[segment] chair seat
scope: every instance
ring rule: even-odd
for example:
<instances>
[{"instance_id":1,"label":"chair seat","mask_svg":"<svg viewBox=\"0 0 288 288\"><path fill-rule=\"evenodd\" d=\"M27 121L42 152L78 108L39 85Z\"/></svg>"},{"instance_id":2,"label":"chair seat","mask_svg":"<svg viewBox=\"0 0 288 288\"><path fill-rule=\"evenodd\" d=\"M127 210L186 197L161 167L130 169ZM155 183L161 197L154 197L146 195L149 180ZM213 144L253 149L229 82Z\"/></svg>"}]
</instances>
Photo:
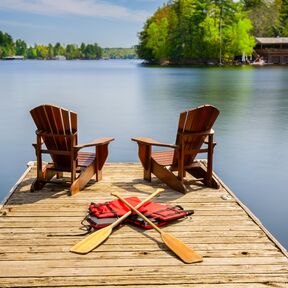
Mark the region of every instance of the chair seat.
<instances>
[{"instance_id":1,"label":"chair seat","mask_svg":"<svg viewBox=\"0 0 288 288\"><path fill-rule=\"evenodd\" d=\"M87 167L94 161L96 156L95 157L95 153L87 152L78 152L78 166Z\"/></svg>"},{"instance_id":2,"label":"chair seat","mask_svg":"<svg viewBox=\"0 0 288 288\"><path fill-rule=\"evenodd\" d=\"M95 153L85 152L79 152L78 155L78 165L77 170L81 170L84 166L84 168L89 166L95 159ZM49 163L49 164L47 167L47 169L58 171L69 172L71 172L71 167L69 166L65 166L53 163Z\"/></svg>"},{"instance_id":3,"label":"chair seat","mask_svg":"<svg viewBox=\"0 0 288 288\"><path fill-rule=\"evenodd\" d=\"M152 154L152 158L158 163L163 166L171 166L173 162L174 152L173 150L168 150L166 151L161 151L153 152Z\"/></svg>"}]
</instances>

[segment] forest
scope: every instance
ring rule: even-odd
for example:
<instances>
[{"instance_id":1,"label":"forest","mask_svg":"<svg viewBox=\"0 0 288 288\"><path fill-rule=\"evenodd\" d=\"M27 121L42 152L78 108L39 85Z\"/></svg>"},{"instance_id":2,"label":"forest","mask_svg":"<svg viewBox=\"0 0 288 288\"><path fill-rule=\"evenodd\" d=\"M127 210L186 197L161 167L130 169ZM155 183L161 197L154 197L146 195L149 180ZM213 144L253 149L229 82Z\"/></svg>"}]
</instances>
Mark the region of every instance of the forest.
<instances>
[{"instance_id":1,"label":"forest","mask_svg":"<svg viewBox=\"0 0 288 288\"><path fill-rule=\"evenodd\" d=\"M288 0L243 0L239 1L227 0L171 0L166 4L155 12L145 23L143 29L139 34L139 44L136 49L139 57L146 60L150 63L165 64L206 64L208 63L219 64L233 63L236 57L247 56L252 56L253 52L253 48L256 44L255 37L288 37Z\"/></svg>"},{"instance_id":2,"label":"forest","mask_svg":"<svg viewBox=\"0 0 288 288\"><path fill-rule=\"evenodd\" d=\"M235 59L243 57L251 57L256 43L255 37L288 37L288 0L170 0L156 11L145 23L142 31L138 33L139 41L137 47L127 48L102 48L97 43L91 44L70 44L64 45L60 43L44 45L40 44L35 44L29 47L24 40L19 39L15 40L7 33L0 31L0 59L13 55L22 56L26 59L42 59L46 60L53 59L57 56L65 56L66 60L77 59L133 59L138 57L145 60L149 63L164 64L225 64L234 63Z\"/></svg>"},{"instance_id":3,"label":"forest","mask_svg":"<svg viewBox=\"0 0 288 288\"><path fill-rule=\"evenodd\" d=\"M70 44L64 45L58 42L54 45L50 43L51 44L45 45L36 44L33 46L28 46L24 40L18 39L15 42L12 37L12 36L7 33L0 31L0 59L10 56L22 56L26 59L50 60L54 59L58 56L65 56L66 60L81 59L85 60L102 59L129 59L138 58L134 47L130 48L101 48L97 43L91 44L87 44L83 43L79 46L76 44Z\"/></svg>"}]
</instances>

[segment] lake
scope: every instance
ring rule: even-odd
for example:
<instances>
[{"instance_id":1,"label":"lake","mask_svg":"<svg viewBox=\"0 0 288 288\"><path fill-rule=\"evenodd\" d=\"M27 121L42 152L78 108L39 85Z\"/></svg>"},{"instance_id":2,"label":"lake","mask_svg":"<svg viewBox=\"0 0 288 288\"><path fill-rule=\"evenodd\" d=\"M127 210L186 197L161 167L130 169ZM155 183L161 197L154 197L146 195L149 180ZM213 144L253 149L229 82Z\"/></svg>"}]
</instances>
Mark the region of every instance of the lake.
<instances>
[{"instance_id":1,"label":"lake","mask_svg":"<svg viewBox=\"0 0 288 288\"><path fill-rule=\"evenodd\" d=\"M79 137L81 143L103 136L113 136L116 140L110 146L109 162L123 162L138 161L136 144L129 139L135 136L146 136L170 143L174 143L179 113L190 108L207 103L214 105L222 111L214 127L217 144L215 151L214 170L240 199L244 202L282 244L288 249L288 231L287 227L288 211L288 167L288 71L286 67L275 66L263 67L195 67L184 68L150 67L140 65L141 61L113 60L109 61L0 61L0 95L1 99L0 114L0 129L1 141L0 158L2 162L0 172L0 198L3 199L25 169L28 161L36 159L31 143L35 141L35 127L29 113L30 109L40 104L49 103L68 108L78 113Z\"/></svg>"}]
</instances>

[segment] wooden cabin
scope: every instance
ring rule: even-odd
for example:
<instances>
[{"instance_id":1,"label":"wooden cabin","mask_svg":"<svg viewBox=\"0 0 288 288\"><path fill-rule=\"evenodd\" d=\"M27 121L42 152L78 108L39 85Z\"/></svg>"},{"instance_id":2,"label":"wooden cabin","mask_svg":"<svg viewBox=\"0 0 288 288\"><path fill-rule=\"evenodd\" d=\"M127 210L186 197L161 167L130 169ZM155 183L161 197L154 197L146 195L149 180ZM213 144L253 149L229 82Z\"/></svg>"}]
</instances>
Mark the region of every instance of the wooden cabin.
<instances>
[{"instance_id":1,"label":"wooden cabin","mask_svg":"<svg viewBox=\"0 0 288 288\"><path fill-rule=\"evenodd\" d=\"M257 55L258 55L268 64L288 64L288 37L256 37L256 43L257 43L254 49Z\"/></svg>"}]
</instances>

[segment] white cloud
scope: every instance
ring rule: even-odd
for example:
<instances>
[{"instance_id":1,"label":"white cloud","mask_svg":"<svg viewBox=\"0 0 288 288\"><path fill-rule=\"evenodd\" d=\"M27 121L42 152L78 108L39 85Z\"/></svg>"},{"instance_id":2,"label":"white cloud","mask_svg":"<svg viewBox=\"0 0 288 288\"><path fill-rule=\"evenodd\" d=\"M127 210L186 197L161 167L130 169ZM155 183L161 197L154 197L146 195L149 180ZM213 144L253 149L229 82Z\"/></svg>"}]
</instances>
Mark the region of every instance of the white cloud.
<instances>
[{"instance_id":1,"label":"white cloud","mask_svg":"<svg viewBox=\"0 0 288 288\"><path fill-rule=\"evenodd\" d=\"M148 12L141 10L131 10L126 7L109 3L104 1L94 0L0 0L0 9L3 10L26 11L25 12L48 15L71 15L86 16L102 18L108 18L121 19L131 21L143 21L150 16Z\"/></svg>"}]
</instances>

